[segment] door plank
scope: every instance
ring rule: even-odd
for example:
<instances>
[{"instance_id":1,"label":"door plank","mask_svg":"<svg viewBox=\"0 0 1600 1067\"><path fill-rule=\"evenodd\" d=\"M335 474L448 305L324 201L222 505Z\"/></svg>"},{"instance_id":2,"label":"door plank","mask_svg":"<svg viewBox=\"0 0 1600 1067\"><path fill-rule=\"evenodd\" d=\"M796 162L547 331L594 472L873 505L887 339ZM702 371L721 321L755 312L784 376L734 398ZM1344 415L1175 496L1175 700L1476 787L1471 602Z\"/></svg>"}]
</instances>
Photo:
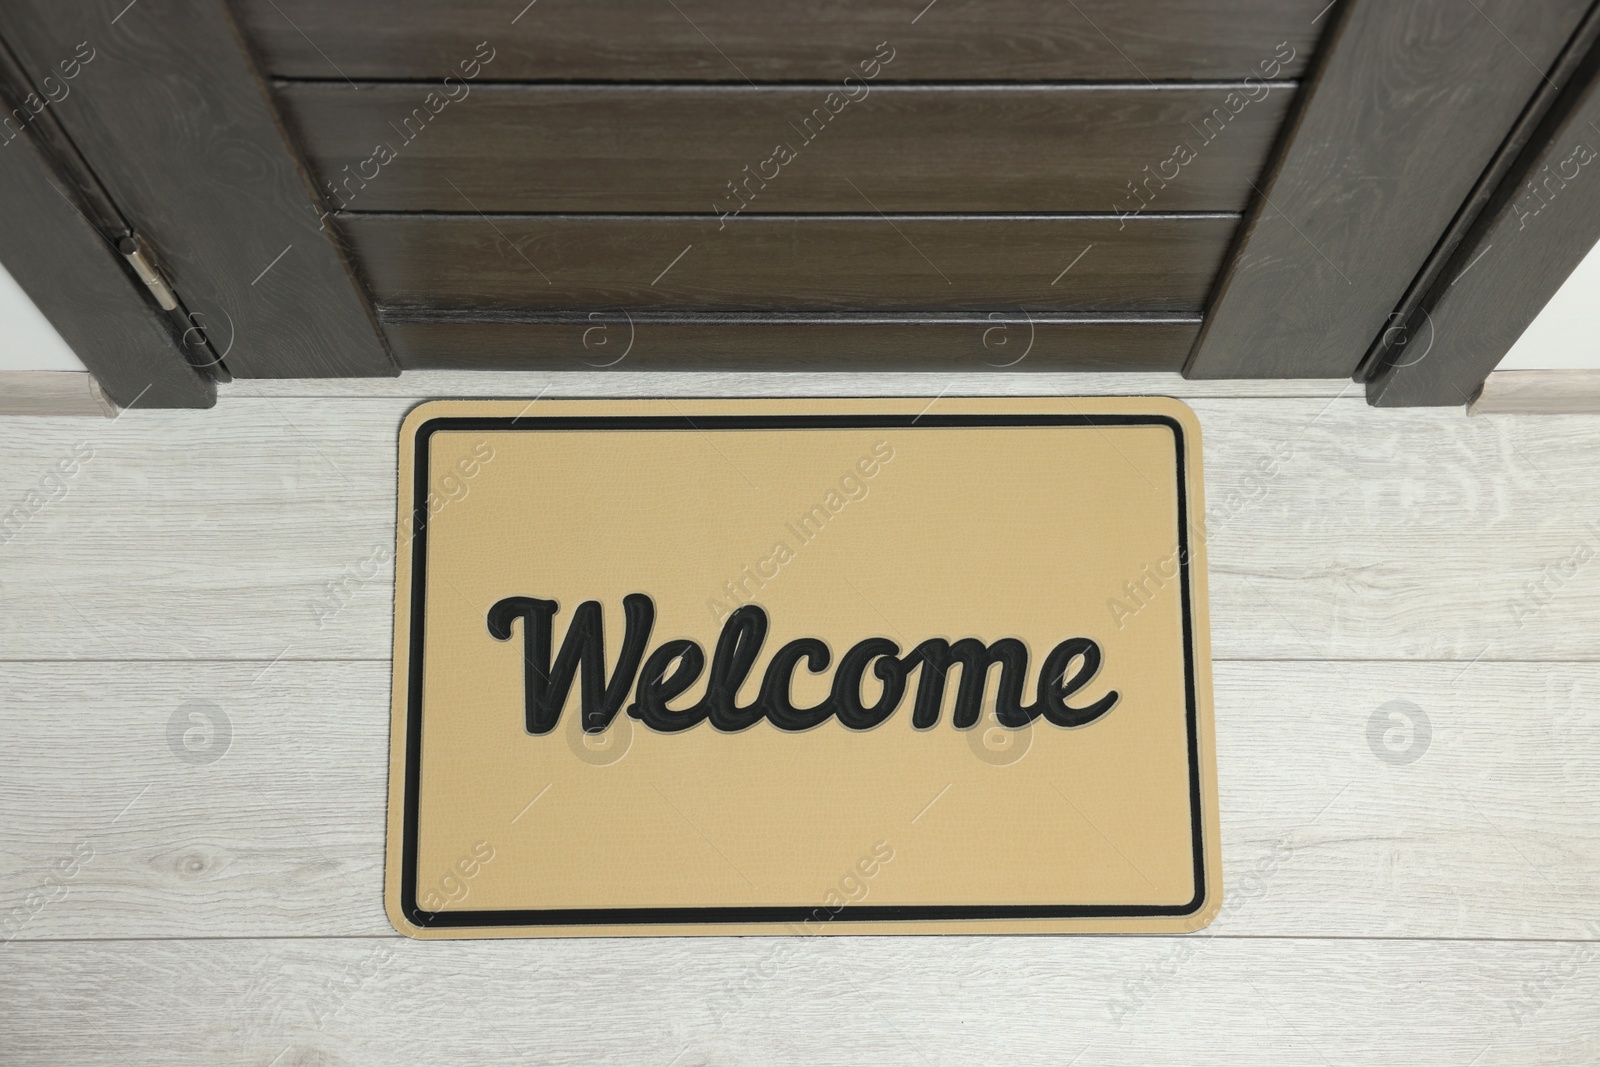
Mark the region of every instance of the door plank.
<instances>
[{"instance_id":1,"label":"door plank","mask_svg":"<svg viewBox=\"0 0 1600 1067\"><path fill-rule=\"evenodd\" d=\"M954 313L769 313L613 311L561 313L385 309L381 320L404 367L499 370L543 368L578 372L605 369L694 371L731 370L938 372L1008 369L1028 373L1068 370L1177 370L1198 329L1199 316L1147 314L1104 315L1039 312L1015 307L1002 311Z\"/></svg>"},{"instance_id":2,"label":"door plank","mask_svg":"<svg viewBox=\"0 0 1600 1067\"><path fill-rule=\"evenodd\" d=\"M1114 218L1077 216L747 216L725 224L714 217L398 215L349 214L340 220L380 306L547 309L665 308L770 309L1019 309L1039 311L1199 311L1237 222L1237 216L1145 216L1120 224Z\"/></svg>"},{"instance_id":3,"label":"door plank","mask_svg":"<svg viewBox=\"0 0 1600 1067\"><path fill-rule=\"evenodd\" d=\"M1222 83L1192 86L875 86L851 104L833 86L634 86L465 84L451 103L423 84L279 83L278 96L300 134L321 186L341 208L363 211L520 212L686 212L703 215L803 212L1097 212L1132 217L1145 211L1243 211L1293 91L1283 83Z\"/></svg>"},{"instance_id":4,"label":"door plank","mask_svg":"<svg viewBox=\"0 0 1600 1067\"><path fill-rule=\"evenodd\" d=\"M446 6L426 0L358 0L332 4L311 0L243 0L235 7L271 74L291 78L439 79L488 41L494 50L489 76L504 80L787 81L841 78L886 39L899 53L881 77L894 80L1188 80L1262 75L1264 62L1288 55L1268 77L1293 77L1302 69L1319 27L1313 23L1325 0L1168 0L1131 6L1118 0L1083 0L1058 6L1030 0L921 0L898 8L806 0L681 0L674 5L616 0L540 0L537 6L486 0L454 0Z\"/></svg>"}]
</instances>

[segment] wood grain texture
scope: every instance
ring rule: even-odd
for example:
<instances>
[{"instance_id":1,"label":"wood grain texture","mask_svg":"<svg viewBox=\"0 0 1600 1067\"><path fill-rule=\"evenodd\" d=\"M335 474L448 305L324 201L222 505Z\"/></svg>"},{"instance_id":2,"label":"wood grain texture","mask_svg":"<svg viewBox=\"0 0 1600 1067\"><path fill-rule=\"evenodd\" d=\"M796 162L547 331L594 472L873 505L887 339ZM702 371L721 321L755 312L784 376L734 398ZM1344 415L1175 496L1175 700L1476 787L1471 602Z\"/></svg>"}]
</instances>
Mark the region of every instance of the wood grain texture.
<instances>
[{"instance_id":1,"label":"wood grain texture","mask_svg":"<svg viewBox=\"0 0 1600 1067\"><path fill-rule=\"evenodd\" d=\"M98 374L106 393L121 405L208 407L214 402L215 386L189 366L168 321L108 241L67 197L66 185L30 133L14 134L9 127L4 133L12 139L0 147L0 258L13 278L87 368Z\"/></svg>"},{"instance_id":2,"label":"wood grain texture","mask_svg":"<svg viewBox=\"0 0 1600 1067\"><path fill-rule=\"evenodd\" d=\"M75 416L114 417L119 409L106 395L90 373L75 371L40 371L8 370L0 372L0 415L17 416Z\"/></svg>"},{"instance_id":3,"label":"wood grain texture","mask_svg":"<svg viewBox=\"0 0 1600 1067\"><path fill-rule=\"evenodd\" d=\"M1600 238L1600 62L1599 52L1587 60L1456 251L1423 302L1426 334L1415 339L1429 346L1418 356L1407 349L1379 368L1367 387L1370 401L1380 406L1468 404L1491 372Z\"/></svg>"},{"instance_id":4,"label":"wood grain texture","mask_svg":"<svg viewBox=\"0 0 1600 1067\"><path fill-rule=\"evenodd\" d=\"M1094 315L1035 312L1015 306L1005 311L957 313L751 313L609 312L535 313L381 309L383 325L403 367L496 370L541 368L582 372L610 366L660 370L919 371L938 372L1006 368L1023 371L1177 370L1199 327L1198 315Z\"/></svg>"},{"instance_id":5,"label":"wood grain texture","mask_svg":"<svg viewBox=\"0 0 1600 1067\"><path fill-rule=\"evenodd\" d=\"M1194 400L1204 430L1214 648L1219 658L1312 659L1600 660L1600 567L1570 565L1580 546L1600 544L1600 465L1592 422L1581 416L1528 420L1369 409L1352 383L1343 399ZM370 563L394 538L396 427L417 398L331 399L236 398L207 415L128 411L111 424L41 419L0 423L0 501L22 501L44 472L83 442L95 451L59 501L36 512L4 548L5 583L0 597L0 653L5 659L387 657L393 592L388 568ZM712 394L739 393L740 376L701 375L692 384ZM968 378L973 393L1015 391L1029 377L995 372L989 387ZM902 393L936 396L946 378L916 389L901 378ZM603 379L589 377L559 389L594 391ZM840 375L835 388L853 395L855 377Z\"/></svg>"},{"instance_id":6,"label":"wood grain texture","mask_svg":"<svg viewBox=\"0 0 1600 1067\"><path fill-rule=\"evenodd\" d=\"M335 183L341 207L364 211L520 212L729 212L748 202L743 212L1133 212L1142 201L1152 211L1243 211L1293 90L1255 85L1259 100L1245 103L1238 85L1167 86L897 86L874 83L857 102L845 102L833 82L807 86L613 86L462 83L457 101L426 107L430 85L379 83L353 90L344 82L280 83L277 95L304 143L318 180ZM1182 142L1193 145L1194 157L1165 182L1155 173ZM1147 200L1136 197L1129 184L1148 182ZM779 144L795 154L780 164Z\"/></svg>"},{"instance_id":7,"label":"wood grain texture","mask_svg":"<svg viewBox=\"0 0 1600 1067\"><path fill-rule=\"evenodd\" d=\"M1468 415L1505 414L1600 414L1600 371L1590 370L1524 370L1496 371L1488 375L1480 392L1468 408Z\"/></svg>"},{"instance_id":8,"label":"wood grain texture","mask_svg":"<svg viewBox=\"0 0 1600 1067\"><path fill-rule=\"evenodd\" d=\"M1336 34L1325 44L1219 286L1186 373L1197 377L1349 375L1390 321L1389 316L1589 7L1587 0L1524 4L1509 0L1465 4L1444 0L1395 5L1377 0L1348 0L1329 16L1340 18Z\"/></svg>"},{"instance_id":9,"label":"wood grain texture","mask_svg":"<svg viewBox=\"0 0 1600 1067\"><path fill-rule=\"evenodd\" d=\"M686 0L673 5L641 5L622 0L542 0L534 7L479 0L318 3L313 0L241 0L238 14L272 74L296 78L421 79L443 77L487 39L497 51L491 75L506 80L802 80L840 78L884 38L893 42L901 54L882 76L898 80L1118 80L1227 78L1252 73L1286 40L1303 58L1314 42L1318 0L1210 0L1127 5L1111 0L1084 0L1061 7L1027 0L941 0L885 9L836 1L774 0L755 6L732 0ZM1295 76L1304 58L1287 65L1279 76Z\"/></svg>"},{"instance_id":10,"label":"wood grain texture","mask_svg":"<svg viewBox=\"0 0 1600 1067\"><path fill-rule=\"evenodd\" d=\"M1600 664L1442 664L1219 662L1216 669L1217 742L1225 891L1223 912L1206 937L1596 938L1600 931L1600 724L1589 711L1600 696ZM0 757L0 919L81 843L89 857L44 906L15 918L0 938L387 936L382 890L390 679L387 661L315 662L287 657L270 663L33 663L0 665L0 724L9 740ZM218 759L206 765L184 762L169 748L169 722L199 703L219 708L231 730ZM1386 762L1368 741L1371 719L1396 700L1412 702L1431 723L1414 763Z\"/></svg>"},{"instance_id":11,"label":"wood grain texture","mask_svg":"<svg viewBox=\"0 0 1600 1067\"><path fill-rule=\"evenodd\" d=\"M223 5L217 0L128 5L122 0L99 0L62 7L43 0L19 0L7 7L6 36L31 71L47 71L85 40L95 51L67 96L53 106L74 142L144 243L153 249L173 285L234 374L257 376L389 375L394 369L361 294L328 230L321 228L314 195Z\"/></svg>"},{"instance_id":12,"label":"wood grain texture","mask_svg":"<svg viewBox=\"0 0 1600 1067\"><path fill-rule=\"evenodd\" d=\"M1029 938L931 938L616 940L546 942L264 941L17 944L6 949L13 986L0 1029L12 1064L108 1061L134 1065L195 1061L285 1065L444 1062L571 1065L605 1063L814 1065L975 1063L1189 1065L1201 1062L1274 1065L1394 1064L1441 1067L1592 1063L1600 1051L1592 1010L1597 990L1592 944ZM1142 1008L1128 1013L1124 983L1152 990Z\"/></svg>"},{"instance_id":13,"label":"wood grain texture","mask_svg":"<svg viewBox=\"0 0 1600 1067\"><path fill-rule=\"evenodd\" d=\"M549 372L409 370L391 379L304 380L239 380L222 388L224 398L313 396L331 398L519 396L576 397L781 396L1027 395L1156 395L1186 398L1219 397L1335 397L1353 392L1347 380L1189 380L1174 372L1077 372L1032 374L884 372L814 373L770 372L732 375L715 372L635 373L619 369L606 372Z\"/></svg>"},{"instance_id":14,"label":"wood grain texture","mask_svg":"<svg viewBox=\"0 0 1600 1067\"><path fill-rule=\"evenodd\" d=\"M969 1064L1496 1064L1595 1063L1600 835L1599 574L1574 546L1599 544L1593 420L1368 409L1350 382L1179 383L1172 375L469 374L413 371L396 380L235 381L212 413L127 412L115 421L0 419L0 504L21 498L62 455L93 451L78 473L0 549L0 923L24 909L1 948L9 980L0 1034L6 1064L236 1062L268 1067L333 1063ZM1210 932L1186 938L757 938L414 943L388 931L380 905L391 587L370 553L393 542L395 428L415 399L436 395L757 395L1087 392L1252 392L1260 397L1195 399L1205 434L1226 905ZM178 759L168 740L174 713L204 701L228 716L227 752L208 765ZM1375 712L1408 700L1432 720L1428 746L1413 763L1385 760L1369 739ZM341 607L317 629L306 602L335 595ZM49 882L59 860L89 853L70 878Z\"/></svg>"},{"instance_id":15,"label":"wood grain texture","mask_svg":"<svg viewBox=\"0 0 1600 1067\"><path fill-rule=\"evenodd\" d=\"M718 308L723 310L804 309L996 309L1048 311L1199 311L1239 218L1231 215L1143 217L1120 225L1114 218L1086 216L750 216L723 223L715 217L603 216L481 216L469 215L345 215L340 221L379 305L537 309Z\"/></svg>"},{"instance_id":16,"label":"wood grain texture","mask_svg":"<svg viewBox=\"0 0 1600 1067\"><path fill-rule=\"evenodd\" d=\"M1591 7L1539 84L1439 239L1388 319L1390 325L1374 339L1354 374L1357 380L1370 381L1378 369L1388 364L1409 363L1425 348L1428 329L1424 308L1442 281L1447 283L1456 276L1455 270L1447 274L1464 242L1471 238L1484 212L1504 182L1518 179L1520 159L1557 110L1563 94L1584 71L1585 62L1600 40L1600 5ZM1418 332L1424 344L1408 350L1409 343Z\"/></svg>"}]
</instances>

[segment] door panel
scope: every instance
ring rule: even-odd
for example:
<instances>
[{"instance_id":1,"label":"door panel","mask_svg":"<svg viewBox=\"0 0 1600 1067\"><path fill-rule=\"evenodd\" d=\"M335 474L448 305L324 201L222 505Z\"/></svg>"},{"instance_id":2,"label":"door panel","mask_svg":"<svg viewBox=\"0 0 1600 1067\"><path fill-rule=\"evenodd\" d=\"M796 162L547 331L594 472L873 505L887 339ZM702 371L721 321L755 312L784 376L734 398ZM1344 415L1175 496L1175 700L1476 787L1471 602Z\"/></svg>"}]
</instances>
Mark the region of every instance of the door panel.
<instances>
[{"instance_id":1,"label":"door panel","mask_svg":"<svg viewBox=\"0 0 1600 1067\"><path fill-rule=\"evenodd\" d=\"M842 78L882 41L892 42L898 56L882 73L884 80L1131 81L1243 77L1284 45L1296 55L1274 76L1295 77L1304 69L1326 0L1078 0L1074 3L1002 0L911 0L903 6L868 5L842 0L679 0L672 4L634 0L541 0L524 8L522 0L242 0L236 6L272 74L292 78L438 79L487 41L494 52L491 77L508 80L701 81L786 81Z\"/></svg>"},{"instance_id":2,"label":"door panel","mask_svg":"<svg viewBox=\"0 0 1600 1067\"><path fill-rule=\"evenodd\" d=\"M1119 222L1100 217L826 216L748 216L723 224L714 217L595 216L353 215L343 224L381 305L549 309L646 307L760 310L778 298L786 308L961 308L1099 311L1199 311L1237 222L1236 215L1150 216Z\"/></svg>"},{"instance_id":3,"label":"door panel","mask_svg":"<svg viewBox=\"0 0 1600 1067\"><path fill-rule=\"evenodd\" d=\"M475 86L431 114L427 86L293 83L279 91L323 187L337 206L359 211L610 212L766 213L773 212L1031 212L1242 211L1292 94L1260 85L996 87L878 86L852 104L830 86Z\"/></svg>"}]
</instances>

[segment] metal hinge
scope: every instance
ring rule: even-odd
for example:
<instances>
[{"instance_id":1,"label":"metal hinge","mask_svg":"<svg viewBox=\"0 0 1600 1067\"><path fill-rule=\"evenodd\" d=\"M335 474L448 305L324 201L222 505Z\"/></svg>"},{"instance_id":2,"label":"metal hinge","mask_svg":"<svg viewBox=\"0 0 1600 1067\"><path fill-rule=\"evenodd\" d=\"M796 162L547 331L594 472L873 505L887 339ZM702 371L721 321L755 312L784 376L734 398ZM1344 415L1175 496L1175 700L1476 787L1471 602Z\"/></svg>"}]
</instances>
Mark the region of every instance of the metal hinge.
<instances>
[{"instance_id":1,"label":"metal hinge","mask_svg":"<svg viewBox=\"0 0 1600 1067\"><path fill-rule=\"evenodd\" d=\"M199 320L184 307L174 289L151 257L141 246L135 234L118 237L114 244L161 309L177 328L178 342L186 358L197 371L223 382L231 381L232 377L221 357L212 346L204 330L198 326Z\"/></svg>"},{"instance_id":2,"label":"metal hinge","mask_svg":"<svg viewBox=\"0 0 1600 1067\"><path fill-rule=\"evenodd\" d=\"M145 254L133 237L127 236L116 241L116 246L154 297L163 311L172 312L180 307L175 293L164 277Z\"/></svg>"}]
</instances>

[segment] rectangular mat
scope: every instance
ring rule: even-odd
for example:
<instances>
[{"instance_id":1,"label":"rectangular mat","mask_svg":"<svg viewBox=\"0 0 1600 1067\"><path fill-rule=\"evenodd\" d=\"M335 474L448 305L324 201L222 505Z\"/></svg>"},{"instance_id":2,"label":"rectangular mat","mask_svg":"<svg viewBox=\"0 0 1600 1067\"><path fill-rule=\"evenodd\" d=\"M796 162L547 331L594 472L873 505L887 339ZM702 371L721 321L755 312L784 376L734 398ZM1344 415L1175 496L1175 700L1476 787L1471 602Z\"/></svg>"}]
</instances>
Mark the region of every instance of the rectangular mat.
<instances>
[{"instance_id":1,"label":"rectangular mat","mask_svg":"<svg viewBox=\"0 0 1600 1067\"><path fill-rule=\"evenodd\" d=\"M409 413L401 430L386 910L400 932L425 938L604 934L1189 931L1206 925L1221 905L1199 427L1186 405L1165 398L937 399L430 402Z\"/></svg>"}]
</instances>

